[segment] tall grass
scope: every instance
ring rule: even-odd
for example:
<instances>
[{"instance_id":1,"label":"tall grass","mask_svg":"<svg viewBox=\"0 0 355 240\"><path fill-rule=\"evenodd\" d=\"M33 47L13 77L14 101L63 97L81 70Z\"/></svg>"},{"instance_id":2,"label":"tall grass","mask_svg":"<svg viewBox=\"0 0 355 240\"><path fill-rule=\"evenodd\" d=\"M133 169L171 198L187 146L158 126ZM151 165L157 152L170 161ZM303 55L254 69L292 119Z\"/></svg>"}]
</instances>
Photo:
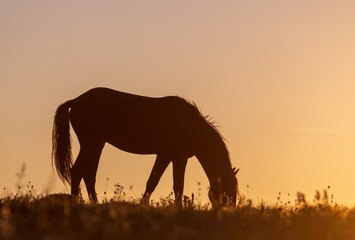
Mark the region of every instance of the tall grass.
<instances>
[{"instance_id":1,"label":"tall grass","mask_svg":"<svg viewBox=\"0 0 355 240\"><path fill-rule=\"evenodd\" d=\"M139 205L138 201L125 201L119 198L106 199L101 204L90 204L66 194L58 194L43 196L34 194L31 185L28 189L24 188L22 192L3 197L0 201L0 239L217 239L313 239L355 239L355 209L339 206L332 202L327 191L316 193L311 203L307 202L304 194L298 193L294 204L279 201L272 206L268 206L263 203L256 205L242 195L237 208L233 209L211 209L207 206L201 206L191 197L185 197L184 207L175 207L171 195L166 198L149 206Z\"/></svg>"}]
</instances>

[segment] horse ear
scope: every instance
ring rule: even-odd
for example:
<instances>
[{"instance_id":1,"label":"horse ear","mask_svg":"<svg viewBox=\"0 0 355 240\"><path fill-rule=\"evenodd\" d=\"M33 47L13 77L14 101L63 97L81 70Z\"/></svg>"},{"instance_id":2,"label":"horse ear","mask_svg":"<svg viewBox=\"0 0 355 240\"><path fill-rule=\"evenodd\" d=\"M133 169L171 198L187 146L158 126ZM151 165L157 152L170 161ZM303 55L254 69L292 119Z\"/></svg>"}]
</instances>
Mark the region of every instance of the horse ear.
<instances>
[{"instance_id":1,"label":"horse ear","mask_svg":"<svg viewBox=\"0 0 355 240\"><path fill-rule=\"evenodd\" d=\"M238 168L239 169L235 170L237 168L233 168L233 171L236 176L237 174L238 173L240 169Z\"/></svg>"}]
</instances>

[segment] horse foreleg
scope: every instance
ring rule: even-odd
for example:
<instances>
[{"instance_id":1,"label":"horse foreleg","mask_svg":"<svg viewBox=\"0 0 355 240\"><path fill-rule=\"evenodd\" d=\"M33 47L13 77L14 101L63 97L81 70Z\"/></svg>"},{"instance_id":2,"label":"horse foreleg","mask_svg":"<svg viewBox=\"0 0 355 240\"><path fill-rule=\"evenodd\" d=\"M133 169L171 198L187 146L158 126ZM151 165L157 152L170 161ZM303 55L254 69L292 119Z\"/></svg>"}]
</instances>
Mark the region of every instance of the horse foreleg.
<instances>
[{"instance_id":1,"label":"horse foreleg","mask_svg":"<svg viewBox=\"0 0 355 240\"><path fill-rule=\"evenodd\" d=\"M182 199L184 184L184 179L185 171L187 163L188 158L179 158L173 160L173 177L174 183L173 188L175 196L175 204L178 205L182 205Z\"/></svg>"},{"instance_id":2,"label":"horse foreleg","mask_svg":"<svg viewBox=\"0 0 355 240\"><path fill-rule=\"evenodd\" d=\"M166 169L170 162L170 159L166 157L158 154L152 170L149 178L146 185L146 189L142 199L141 202L143 204L148 204L149 202L150 197L152 193L155 189L162 175Z\"/></svg>"}]
</instances>

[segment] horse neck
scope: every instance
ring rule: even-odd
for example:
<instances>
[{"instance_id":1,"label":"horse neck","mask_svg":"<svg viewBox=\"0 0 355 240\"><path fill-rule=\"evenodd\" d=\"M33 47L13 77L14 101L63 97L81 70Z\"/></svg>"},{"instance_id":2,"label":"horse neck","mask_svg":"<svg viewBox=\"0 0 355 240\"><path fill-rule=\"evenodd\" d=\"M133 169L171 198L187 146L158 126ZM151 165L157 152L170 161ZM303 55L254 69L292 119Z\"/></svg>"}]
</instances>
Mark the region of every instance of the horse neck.
<instances>
[{"instance_id":1,"label":"horse neck","mask_svg":"<svg viewBox=\"0 0 355 240\"><path fill-rule=\"evenodd\" d=\"M203 137L200 142L201 144L198 151L199 152L195 155L201 164L209 180L211 187L214 187L218 185L220 180L225 183L226 182L231 182L231 180L234 176L232 169L228 151L221 136L213 129L209 131L209 133Z\"/></svg>"}]
</instances>

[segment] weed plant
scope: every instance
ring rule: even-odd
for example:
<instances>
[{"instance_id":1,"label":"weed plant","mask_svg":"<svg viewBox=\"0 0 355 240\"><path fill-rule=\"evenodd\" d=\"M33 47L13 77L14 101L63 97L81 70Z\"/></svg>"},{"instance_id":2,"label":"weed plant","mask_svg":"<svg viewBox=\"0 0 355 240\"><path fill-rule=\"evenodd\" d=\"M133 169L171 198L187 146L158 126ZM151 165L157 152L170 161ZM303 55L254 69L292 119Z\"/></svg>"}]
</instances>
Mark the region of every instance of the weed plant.
<instances>
[{"instance_id":1,"label":"weed plant","mask_svg":"<svg viewBox=\"0 0 355 240\"><path fill-rule=\"evenodd\" d=\"M328 189L322 192L316 192L313 200L310 204L303 193L298 193L293 205L290 200L282 201L280 192L276 205L268 206L263 203L256 205L249 199L242 195L236 208L225 208L211 209L209 205L201 206L194 196L184 197L183 207L174 206L173 195L171 194L157 202L152 201L150 205L140 205L138 200L124 200L123 187L118 185L113 198L105 198L100 204L92 204L67 194L39 195L29 183L27 187L18 189L18 193L2 196L0 203L0 239L134 239L219 239L274 239L305 239L332 239L336 240L349 239L355 239L355 213L354 209L337 205L328 194Z\"/></svg>"}]
</instances>

